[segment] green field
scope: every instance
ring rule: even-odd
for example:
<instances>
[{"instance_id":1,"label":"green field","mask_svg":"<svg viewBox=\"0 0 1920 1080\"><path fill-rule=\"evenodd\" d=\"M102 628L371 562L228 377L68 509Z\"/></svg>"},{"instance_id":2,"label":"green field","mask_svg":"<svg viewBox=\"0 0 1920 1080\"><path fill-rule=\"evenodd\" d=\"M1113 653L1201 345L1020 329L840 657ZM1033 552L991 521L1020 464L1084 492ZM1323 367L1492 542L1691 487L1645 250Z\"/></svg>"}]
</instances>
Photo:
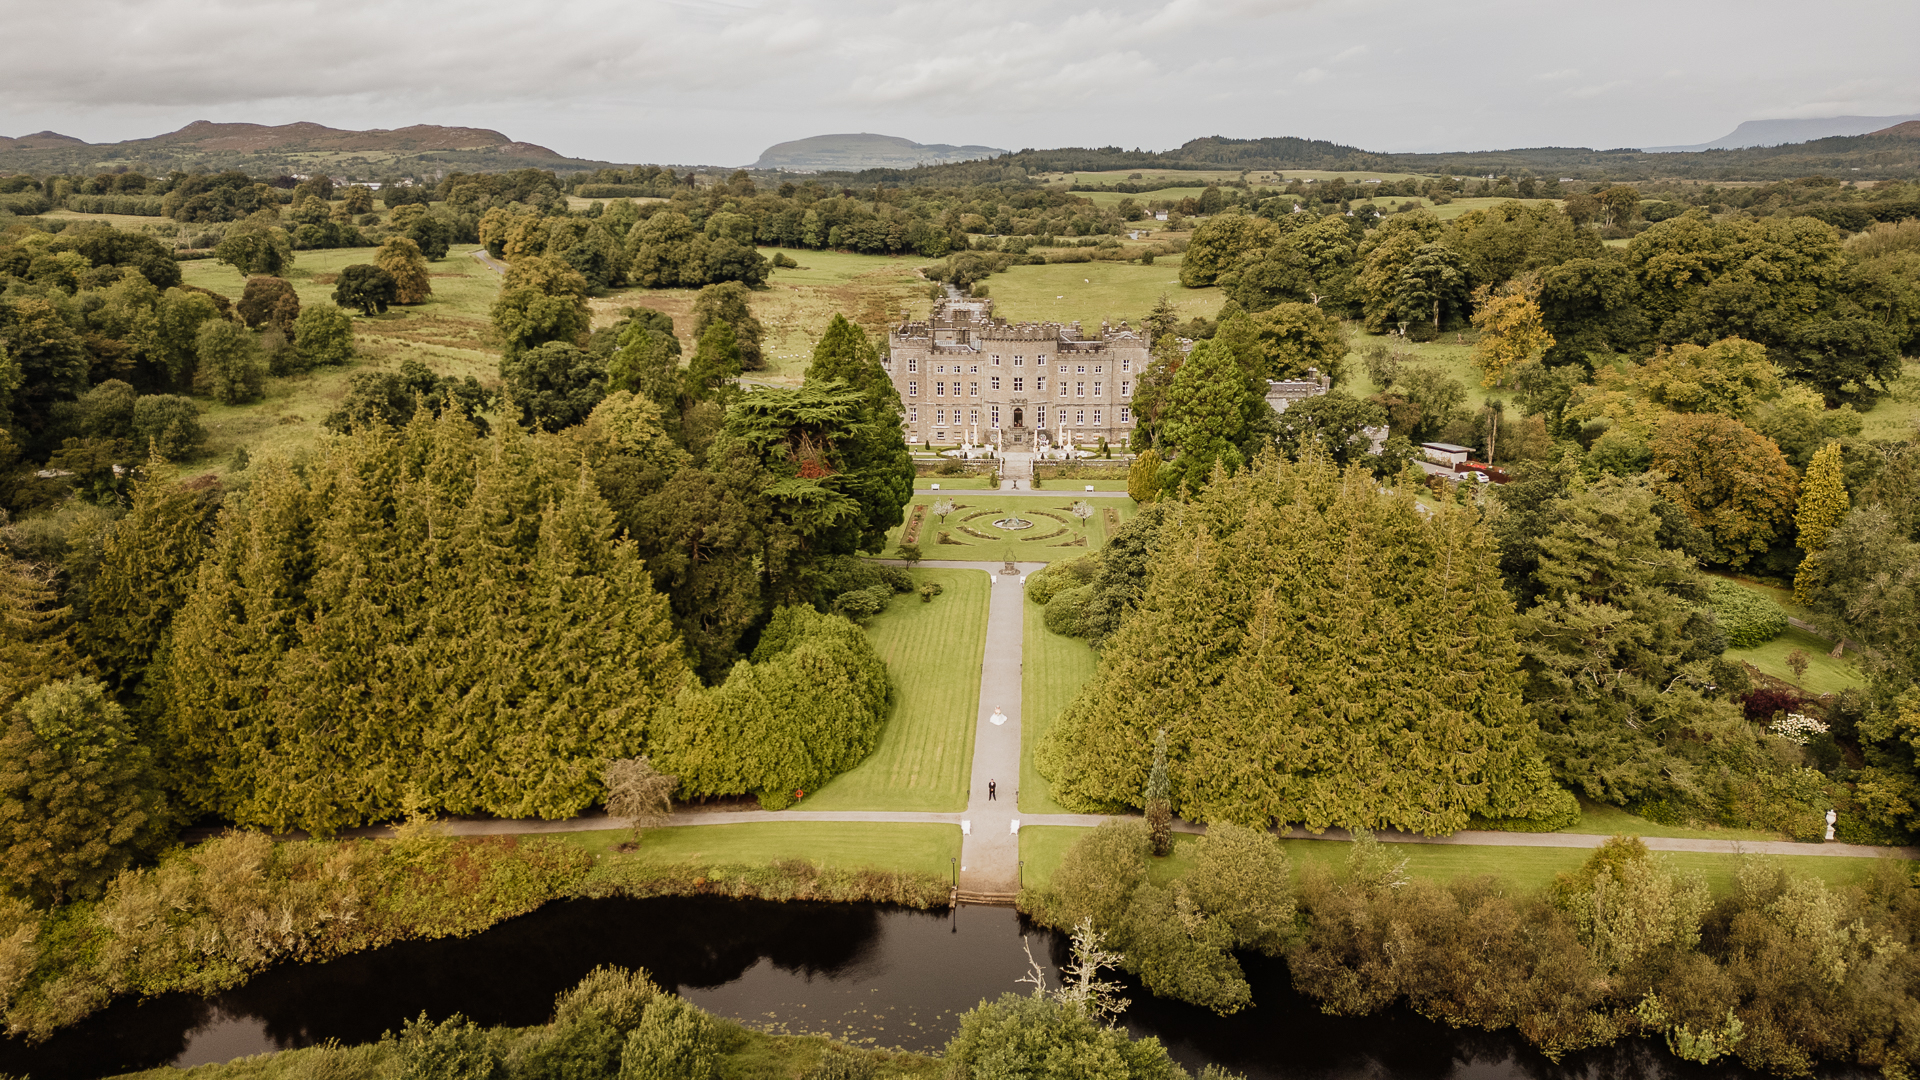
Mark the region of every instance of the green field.
<instances>
[{"instance_id":1,"label":"green field","mask_svg":"<svg viewBox=\"0 0 1920 1080\"><path fill-rule=\"evenodd\" d=\"M1181 319L1215 316L1226 299L1218 287L1185 290L1178 283L1178 257L1164 257L1149 266L1136 263L1100 262L1016 266L985 280L997 315L1013 321L1081 322L1088 335L1096 332L1103 319L1115 323L1125 320L1137 328L1162 294L1166 294Z\"/></svg>"},{"instance_id":2,"label":"green field","mask_svg":"<svg viewBox=\"0 0 1920 1080\"><path fill-rule=\"evenodd\" d=\"M1525 891L1545 888L1557 874L1577 869L1589 856L1589 850L1573 848L1513 848L1455 845L1387 844L1392 855L1405 858L1409 875L1440 880L1483 874L1496 876ZM1028 888L1045 888L1069 845L1085 831L1077 827L1024 827L1020 834L1024 882ZM1751 855L1661 852L1654 855L1681 870L1700 872L1716 895L1724 895L1734 888L1741 860ZM1811 856L1782 858L1794 873L1821 878L1831 885L1844 886L1864 882L1872 875L1876 859ZM1346 842L1322 840L1282 840L1281 844L1297 867L1317 863L1341 877L1350 848ZM1153 860L1149 875L1158 882L1178 877L1191 865L1191 856L1182 850L1194 842L1194 837L1177 835L1175 853L1164 860Z\"/></svg>"},{"instance_id":3,"label":"green field","mask_svg":"<svg viewBox=\"0 0 1920 1080\"><path fill-rule=\"evenodd\" d=\"M1892 382L1889 393L1883 396L1873 407L1862 414L1863 422L1862 438L1870 440L1880 439L1898 441L1920 439L1920 391L1920 361L1907 360L1900 377Z\"/></svg>"},{"instance_id":4,"label":"green field","mask_svg":"<svg viewBox=\"0 0 1920 1080\"><path fill-rule=\"evenodd\" d=\"M356 370L397 367L404 358L418 359L437 372L462 377L471 375L485 382L498 380L498 354L487 312L498 290L499 275L458 251L429 266L434 293L425 303L370 317L355 316L357 358L353 364L279 378L267 378L262 398L236 407L202 400L209 439L203 461L218 472L236 448L245 447L251 455L293 452L314 444L322 433L321 421L344 397L349 379ZM347 265L372 262L375 248L300 251L285 276L305 304L331 301L333 277ZM246 277L229 266L207 259L180 263L185 282L239 300Z\"/></svg>"},{"instance_id":5,"label":"green field","mask_svg":"<svg viewBox=\"0 0 1920 1080\"><path fill-rule=\"evenodd\" d=\"M1861 688L1867 684L1864 677L1849 658L1834 659L1828 655L1835 643L1790 626L1781 636L1754 648L1746 649L1727 648L1725 655L1730 658L1745 661L1764 673L1815 694L1835 693L1850 688ZM1786 660L1796 648L1806 653L1809 663L1803 680L1797 680Z\"/></svg>"},{"instance_id":6,"label":"green field","mask_svg":"<svg viewBox=\"0 0 1920 1080\"><path fill-rule=\"evenodd\" d=\"M1490 393L1482 384L1482 373L1472 360L1472 331L1444 333L1437 341L1425 343L1406 341L1403 345L1396 335L1372 335L1365 332L1359 322L1344 323L1350 345L1343 372L1338 385L1354 396L1363 399L1379 392L1380 388L1369 378L1360 354L1363 349L1375 344L1384 345L1392 352L1409 354L1403 363L1437 367L1463 384L1467 393L1466 406L1476 411L1483 407ZM1495 390L1490 392L1507 397L1512 392Z\"/></svg>"},{"instance_id":7,"label":"green field","mask_svg":"<svg viewBox=\"0 0 1920 1080\"><path fill-rule=\"evenodd\" d=\"M1136 506L1131 498L1113 497L1085 499L1097 511L1084 525L1066 510L1077 500L1074 491L1058 491L1058 499L1016 495L1000 496L993 492L963 493L944 525L932 512L932 506L944 492L916 491L914 504L927 506L918 545L927 560L998 561L1010 553L1017 562L1047 562L1076 557L1103 546L1106 541L1105 509L1114 509L1122 523L1133 516ZM1036 524L1031 529L1003 534L990 523L998 517L1015 512ZM892 552L905 528L904 524L890 532L884 551ZM953 542L944 545L937 540L944 530ZM968 535L967 527L983 535Z\"/></svg>"},{"instance_id":8,"label":"green field","mask_svg":"<svg viewBox=\"0 0 1920 1080\"><path fill-rule=\"evenodd\" d=\"M944 812L964 810L979 703L979 685L987 621L989 580L984 570L921 569L910 572L917 582L938 582L945 591L928 604L913 593L896 597L888 609L871 620L867 634L886 665L895 689L891 709L877 749L862 763L809 794L798 806L806 810L876 810Z\"/></svg>"},{"instance_id":9,"label":"green field","mask_svg":"<svg viewBox=\"0 0 1920 1080\"><path fill-rule=\"evenodd\" d=\"M1702 829L1663 825L1632 814L1622 808L1580 799L1581 817L1576 823L1558 831L1571 834L1616 835L1624 834L1651 837L1730 840L1782 841L1791 839L1784 834L1764 830L1719 828Z\"/></svg>"},{"instance_id":10,"label":"green field","mask_svg":"<svg viewBox=\"0 0 1920 1080\"><path fill-rule=\"evenodd\" d=\"M672 827L648 830L636 850L621 857L655 865L700 864L763 865L801 857L821 867L847 869L868 868L948 876L951 859L959 855L961 835L958 825L930 823L812 822L796 821ZM558 834L564 840L605 856L632 837L627 830Z\"/></svg>"},{"instance_id":11,"label":"green field","mask_svg":"<svg viewBox=\"0 0 1920 1080\"><path fill-rule=\"evenodd\" d=\"M1562 204L1562 200L1517 200L1510 196L1500 197L1456 197L1449 204L1429 207L1435 216L1443 220L1449 220L1476 209L1487 209L1510 201L1522 201L1529 204L1546 202L1558 209Z\"/></svg>"},{"instance_id":12,"label":"green field","mask_svg":"<svg viewBox=\"0 0 1920 1080\"><path fill-rule=\"evenodd\" d=\"M1051 797L1049 784L1037 769L1034 756L1042 739L1082 687L1096 673L1099 657L1085 640L1062 636L1045 629L1043 606L1028 602L1022 604L1024 629L1022 667L1022 755L1018 808L1025 813L1063 813L1070 812Z\"/></svg>"},{"instance_id":13,"label":"green field","mask_svg":"<svg viewBox=\"0 0 1920 1080\"><path fill-rule=\"evenodd\" d=\"M974 491L997 490L997 482L990 486L988 479L983 476L971 477L967 476L951 477L928 476L916 478L915 487L916 491L931 492L936 484L943 491Z\"/></svg>"}]
</instances>

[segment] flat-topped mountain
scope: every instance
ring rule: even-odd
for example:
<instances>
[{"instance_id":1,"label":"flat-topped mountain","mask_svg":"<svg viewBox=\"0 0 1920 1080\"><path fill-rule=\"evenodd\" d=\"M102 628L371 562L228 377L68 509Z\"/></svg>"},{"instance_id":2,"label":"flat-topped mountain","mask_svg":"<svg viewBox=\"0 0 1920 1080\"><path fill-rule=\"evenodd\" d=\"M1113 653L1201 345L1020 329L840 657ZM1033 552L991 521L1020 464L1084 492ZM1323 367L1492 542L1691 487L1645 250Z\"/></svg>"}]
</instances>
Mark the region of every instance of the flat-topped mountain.
<instances>
[{"instance_id":1,"label":"flat-topped mountain","mask_svg":"<svg viewBox=\"0 0 1920 1080\"><path fill-rule=\"evenodd\" d=\"M921 144L904 138L867 133L823 135L781 143L768 148L750 168L768 170L813 171L856 171L873 168L902 168L976 160L1006 154L1004 149L975 145Z\"/></svg>"},{"instance_id":2,"label":"flat-topped mountain","mask_svg":"<svg viewBox=\"0 0 1920 1080\"><path fill-rule=\"evenodd\" d=\"M1679 146L1646 147L1647 152L1667 153L1777 146L1807 142L1827 138L1893 133L1888 128L1920 119L1920 114L1872 117L1862 116L1844 116L1823 118L1750 120L1740 123L1732 133L1710 142Z\"/></svg>"}]
</instances>

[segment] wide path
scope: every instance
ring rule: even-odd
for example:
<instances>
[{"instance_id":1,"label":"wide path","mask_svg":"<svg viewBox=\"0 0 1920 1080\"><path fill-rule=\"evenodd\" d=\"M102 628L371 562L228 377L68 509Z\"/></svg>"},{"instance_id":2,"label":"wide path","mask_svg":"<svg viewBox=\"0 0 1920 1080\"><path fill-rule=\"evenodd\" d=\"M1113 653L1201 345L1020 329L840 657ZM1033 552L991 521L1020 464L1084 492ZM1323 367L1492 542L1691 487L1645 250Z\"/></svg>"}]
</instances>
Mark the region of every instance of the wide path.
<instances>
[{"instance_id":1,"label":"wide path","mask_svg":"<svg viewBox=\"0 0 1920 1080\"><path fill-rule=\"evenodd\" d=\"M470 255L476 259L483 265L493 270L497 273L504 274L508 268L507 264L493 257L483 248L472 251Z\"/></svg>"},{"instance_id":2,"label":"wide path","mask_svg":"<svg viewBox=\"0 0 1920 1080\"><path fill-rule=\"evenodd\" d=\"M1019 575L992 573L989 614L980 685L979 706L962 846L959 888L965 894L1009 894L1019 891L1019 863L1017 787L1020 776L1024 577L1043 564L1019 565ZM993 723L997 709L1003 723ZM990 782L998 788L991 795Z\"/></svg>"}]
</instances>

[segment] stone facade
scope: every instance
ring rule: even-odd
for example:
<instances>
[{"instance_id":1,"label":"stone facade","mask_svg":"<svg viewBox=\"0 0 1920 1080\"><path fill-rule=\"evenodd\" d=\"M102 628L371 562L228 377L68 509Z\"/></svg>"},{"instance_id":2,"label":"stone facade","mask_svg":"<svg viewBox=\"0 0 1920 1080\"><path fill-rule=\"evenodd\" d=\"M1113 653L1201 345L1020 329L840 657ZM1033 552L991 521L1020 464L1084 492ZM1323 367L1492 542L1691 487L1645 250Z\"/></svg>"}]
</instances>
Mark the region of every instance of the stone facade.
<instances>
[{"instance_id":1,"label":"stone facade","mask_svg":"<svg viewBox=\"0 0 1920 1080\"><path fill-rule=\"evenodd\" d=\"M1123 322L1116 327L1103 324L1098 336L1085 336L1079 323L1013 323L994 317L991 299L948 299L938 301L927 321L903 319L889 331L888 353L883 362L903 404L907 442L918 446L966 444L1024 451L1066 445L1094 446L1102 437L1114 446L1124 445L1132 434L1132 393L1149 360L1149 342Z\"/></svg>"}]
</instances>

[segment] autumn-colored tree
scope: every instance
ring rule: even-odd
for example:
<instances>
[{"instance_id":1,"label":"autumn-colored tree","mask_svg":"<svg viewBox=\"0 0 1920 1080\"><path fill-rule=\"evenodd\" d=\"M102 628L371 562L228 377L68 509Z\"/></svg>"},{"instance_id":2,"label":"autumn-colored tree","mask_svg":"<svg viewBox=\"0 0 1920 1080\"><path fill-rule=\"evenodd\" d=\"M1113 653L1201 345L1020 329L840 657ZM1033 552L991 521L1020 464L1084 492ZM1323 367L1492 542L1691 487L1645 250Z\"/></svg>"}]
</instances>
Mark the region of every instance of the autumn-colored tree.
<instances>
[{"instance_id":1,"label":"autumn-colored tree","mask_svg":"<svg viewBox=\"0 0 1920 1080\"><path fill-rule=\"evenodd\" d=\"M1711 561L1737 567L1745 565L1754 555L1765 551L1794 510L1799 482L1795 472L1774 443L1737 420L1714 414L1693 413L1671 416L1660 425L1652 442L1653 466L1668 477L1663 492L1685 511L1690 521L1707 534L1712 543Z\"/></svg>"},{"instance_id":2,"label":"autumn-colored tree","mask_svg":"<svg viewBox=\"0 0 1920 1080\"><path fill-rule=\"evenodd\" d=\"M1483 387L1494 387L1502 384L1508 372L1524 362L1537 359L1555 344L1555 338L1543 327L1541 310L1530 289L1517 289L1495 293L1484 287L1475 292L1476 309L1470 320L1481 336L1474 346L1473 361L1484 372Z\"/></svg>"},{"instance_id":3,"label":"autumn-colored tree","mask_svg":"<svg viewBox=\"0 0 1920 1080\"><path fill-rule=\"evenodd\" d=\"M1795 602L1806 604L1823 576L1820 553L1826 546L1829 533L1845 517L1849 507L1849 496L1846 489L1841 444L1832 440L1817 451L1806 473L1802 486L1796 522L1798 529L1798 545L1806 554L1795 577Z\"/></svg>"},{"instance_id":4,"label":"autumn-colored tree","mask_svg":"<svg viewBox=\"0 0 1920 1080\"><path fill-rule=\"evenodd\" d=\"M423 304L432 292L426 258L415 241L406 237L392 237L379 248L375 256L375 265L384 270L394 279L397 291L395 302L402 305Z\"/></svg>"}]
</instances>

